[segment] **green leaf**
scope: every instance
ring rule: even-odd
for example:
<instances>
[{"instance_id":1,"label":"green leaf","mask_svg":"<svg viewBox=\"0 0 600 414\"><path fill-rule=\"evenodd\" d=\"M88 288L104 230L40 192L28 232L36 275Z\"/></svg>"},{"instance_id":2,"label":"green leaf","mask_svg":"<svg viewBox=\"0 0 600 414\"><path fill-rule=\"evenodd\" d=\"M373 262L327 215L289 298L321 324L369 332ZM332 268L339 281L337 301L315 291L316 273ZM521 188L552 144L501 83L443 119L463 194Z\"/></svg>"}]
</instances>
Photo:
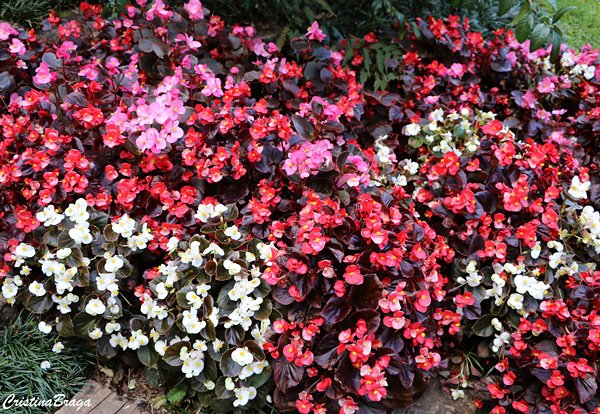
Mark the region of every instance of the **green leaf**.
<instances>
[{"instance_id":1,"label":"green leaf","mask_svg":"<svg viewBox=\"0 0 600 414\"><path fill-rule=\"evenodd\" d=\"M56 326L57 331L61 337L66 337L75 336L73 321L69 315L61 314L58 319L59 319Z\"/></svg>"},{"instance_id":2,"label":"green leaf","mask_svg":"<svg viewBox=\"0 0 600 414\"><path fill-rule=\"evenodd\" d=\"M526 41L530 34L534 23L534 19L532 14L530 14L523 18L517 23L515 30L515 35L518 42L522 43Z\"/></svg>"},{"instance_id":3,"label":"green leaf","mask_svg":"<svg viewBox=\"0 0 600 414\"><path fill-rule=\"evenodd\" d=\"M478 2L478 0L464 0L463 2L464 6L467 10L472 11L475 6Z\"/></svg>"},{"instance_id":4,"label":"green leaf","mask_svg":"<svg viewBox=\"0 0 600 414\"><path fill-rule=\"evenodd\" d=\"M551 6L554 12L556 12L557 8L557 5L555 0L546 0Z\"/></svg>"},{"instance_id":5,"label":"green leaf","mask_svg":"<svg viewBox=\"0 0 600 414\"><path fill-rule=\"evenodd\" d=\"M463 0L451 0L450 5L451 3L451 7L459 7L462 1Z\"/></svg>"},{"instance_id":6,"label":"green leaf","mask_svg":"<svg viewBox=\"0 0 600 414\"><path fill-rule=\"evenodd\" d=\"M516 4L517 0L500 0L499 3L498 12L498 16L502 16L504 15Z\"/></svg>"},{"instance_id":7,"label":"green leaf","mask_svg":"<svg viewBox=\"0 0 600 414\"><path fill-rule=\"evenodd\" d=\"M301 117L298 115L293 115L292 118L293 123L296 130L302 137L308 140L312 140L314 132L314 128L311 122L305 118Z\"/></svg>"},{"instance_id":8,"label":"green leaf","mask_svg":"<svg viewBox=\"0 0 600 414\"><path fill-rule=\"evenodd\" d=\"M74 316L73 321L73 328L76 335L80 337L87 338L89 333L93 330L95 325L100 318L97 316L91 316L85 312L81 312Z\"/></svg>"},{"instance_id":9,"label":"green leaf","mask_svg":"<svg viewBox=\"0 0 600 414\"><path fill-rule=\"evenodd\" d=\"M529 2L525 1L522 6L518 14L513 21L508 25L513 26L515 25L525 17L531 11Z\"/></svg>"},{"instance_id":10,"label":"green leaf","mask_svg":"<svg viewBox=\"0 0 600 414\"><path fill-rule=\"evenodd\" d=\"M68 230L64 230L59 236L57 240L57 247L60 249L67 248L72 248L76 246L78 244L69 236L69 232Z\"/></svg>"},{"instance_id":11,"label":"green leaf","mask_svg":"<svg viewBox=\"0 0 600 414\"><path fill-rule=\"evenodd\" d=\"M564 7L563 7L558 10L553 17L553 23L557 23L564 15L572 10L577 9L577 7L573 6L566 6Z\"/></svg>"},{"instance_id":12,"label":"green leaf","mask_svg":"<svg viewBox=\"0 0 600 414\"><path fill-rule=\"evenodd\" d=\"M530 52L533 52L543 47L547 41L550 35L550 29L549 25L542 23L538 23L540 24L536 25L531 34Z\"/></svg>"},{"instance_id":13,"label":"green leaf","mask_svg":"<svg viewBox=\"0 0 600 414\"><path fill-rule=\"evenodd\" d=\"M558 58L560 53L561 41L561 36L555 31L554 30L552 34L553 36L552 48L551 53L551 62L556 62Z\"/></svg>"},{"instance_id":14,"label":"green leaf","mask_svg":"<svg viewBox=\"0 0 600 414\"><path fill-rule=\"evenodd\" d=\"M185 382L181 382L168 392L167 397L168 401L172 403L176 403L182 401L185 397L187 393L187 386Z\"/></svg>"},{"instance_id":15,"label":"green leaf","mask_svg":"<svg viewBox=\"0 0 600 414\"><path fill-rule=\"evenodd\" d=\"M409 145L414 148L418 148L422 146L423 144L423 142L421 138L419 137L411 137L408 142Z\"/></svg>"},{"instance_id":16,"label":"green leaf","mask_svg":"<svg viewBox=\"0 0 600 414\"><path fill-rule=\"evenodd\" d=\"M477 335L481 337L488 337L492 335L494 328L491 323L495 316L493 315L485 315L476 321L471 330Z\"/></svg>"},{"instance_id":17,"label":"green leaf","mask_svg":"<svg viewBox=\"0 0 600 414\"><path fill-rule=\"evenodd\" d=\"M163 356L164 361L168 364L172 366L179 366L183 364L183 361L179 358L181 349L185 347L187 348L187 352L190 352L192 350L190 342L186 341L180 341L170 346L165 350L165 354Z\"/></svg>"}]
</instances>

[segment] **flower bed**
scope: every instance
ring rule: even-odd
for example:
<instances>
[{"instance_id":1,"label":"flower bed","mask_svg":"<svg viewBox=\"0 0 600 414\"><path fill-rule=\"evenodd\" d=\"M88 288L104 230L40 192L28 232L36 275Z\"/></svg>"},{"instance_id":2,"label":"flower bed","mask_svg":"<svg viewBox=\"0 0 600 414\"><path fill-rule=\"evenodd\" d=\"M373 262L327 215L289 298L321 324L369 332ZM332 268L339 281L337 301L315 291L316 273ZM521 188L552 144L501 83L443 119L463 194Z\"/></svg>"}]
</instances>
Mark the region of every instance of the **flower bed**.
<instances>
[{"instance_id":1,"label":"flower bed","mask_svg":"<svg viewBox=\"0 0 600 414\"><path fill-rule=\"evenodd\" d=\"M196 0L175 11L159 2L127 7L128 13L113 21L102 20L99 7L81 3L82 20L63 21L51 15L43 29L58 31L60 42L46 45L32 32L19 33L4 22L0 26L0 89L7 106L0 119L4 139L0 144L2 293L8 300L38 314L62 336L91 337L101 355L112 359L122 352L136 352L152 385L180 383L217 412L259 410L271 396L280 409L302 412L379 413L407 405L424 390L429 376L442 375L458 397L470 381L483 391L477 404L493 407L493 412L579 413L598 412L597 380L600 318L597 314L600 277L594 262L599 247L600 180L597 171L598 92L597 51L565 51L557 65L550 64L548 49L531 53L503 30L487 41L456 19L418 21L418 30L398 42L398 56L378 63L394 74L388 93L363 90L353 70L371 62L369 55L378 39L373 36L332 49L321 45L324 36L316 23L291 43L298 57L288 62L273 44L256 39L252 27L227 27ZM482 373L479 359L493 368Z\"/></svg>"}]
</instances>

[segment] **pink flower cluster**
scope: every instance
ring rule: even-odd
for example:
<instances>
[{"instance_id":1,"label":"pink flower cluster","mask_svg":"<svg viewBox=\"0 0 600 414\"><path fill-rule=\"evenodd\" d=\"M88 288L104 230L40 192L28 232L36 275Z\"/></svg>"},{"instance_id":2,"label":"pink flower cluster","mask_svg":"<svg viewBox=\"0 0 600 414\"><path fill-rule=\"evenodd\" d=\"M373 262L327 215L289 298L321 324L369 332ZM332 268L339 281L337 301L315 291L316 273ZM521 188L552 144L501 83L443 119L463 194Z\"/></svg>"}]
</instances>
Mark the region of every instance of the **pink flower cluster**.
<instances>
[{"instance_id":1,"label":"pink flower cluster","mask_svg":"<svg viewBox=\"0 0 600 414\"><path fill-rule=\"evenodd\" d=\"M290 176L296 173L303 179L318 173L319 168L328 166L332 164L333 160L332 154L329 150L334 149L333 145L330 141L320 140L314 143L306 142L301 145L300 148L291 152L282 169Z\"/></svg>"}]
</instances>

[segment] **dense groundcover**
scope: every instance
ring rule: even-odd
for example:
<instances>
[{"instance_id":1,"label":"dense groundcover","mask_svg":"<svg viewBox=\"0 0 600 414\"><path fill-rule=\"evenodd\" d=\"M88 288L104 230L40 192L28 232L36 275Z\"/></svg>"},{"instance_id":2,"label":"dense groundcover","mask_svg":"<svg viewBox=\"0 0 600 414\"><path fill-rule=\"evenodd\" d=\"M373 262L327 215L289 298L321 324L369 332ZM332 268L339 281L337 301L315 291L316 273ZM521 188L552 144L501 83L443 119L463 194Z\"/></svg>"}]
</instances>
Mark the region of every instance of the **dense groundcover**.
<instances>
[{"instance_id":1,"label":"dense groundcover","mask_svg":"<svg viewBox=\"0 0 600 414\"><path fill-rule=\"evenodd\" d=\"M378 39L372 34L356 43L324 48L318 23L292 42L297 58L285 59L273 44L256 39L252 27L225 27L223 21L194 0L177 10L139 0L121 19L103 21L99 7L81 3L82 18L66 22L51 16L43 28L53 35L44 40L0 22L0 92L2 99L0 157L0 237L2 293L9 302L41 315L43 330L54 329L61 335L91 338L102 357L119 358L122 353L137 353L151 385L172 385L181 381L217 412L255 412L271 397L280 409L307 413L378 414L409 405L425 389L428 379L439 374L459 397L468 384L477 388L484 413L599 413L598 372L600 365L600 273L595 266L600 247L600 180L597 164L600 123L598 51L564 50L559 62L550 63L548 49L531 53L507 31L485 40L457 18L418 20L418 30L397 41L398 58L372 62L393 73L389 93L370 92L357 81L354 70L366 63Z\"/></svg>"}]
</instances>

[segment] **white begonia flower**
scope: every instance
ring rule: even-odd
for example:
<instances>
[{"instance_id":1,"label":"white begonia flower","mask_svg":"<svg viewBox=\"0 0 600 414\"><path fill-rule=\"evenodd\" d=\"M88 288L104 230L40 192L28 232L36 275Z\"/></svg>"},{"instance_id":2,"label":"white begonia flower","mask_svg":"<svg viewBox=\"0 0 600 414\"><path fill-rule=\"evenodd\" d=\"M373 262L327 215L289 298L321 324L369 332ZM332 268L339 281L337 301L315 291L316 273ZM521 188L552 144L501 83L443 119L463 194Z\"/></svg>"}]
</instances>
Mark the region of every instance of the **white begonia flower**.
<instances>
[{"instance_id":1,"label":"white begonia flower","mask_svg":"<svg viewBox=\"0 0 600 414\"><path fill-rule=\"evenodd\" d=\"M227 390L232 391L235 387L235 383L234 383L232 378L228 377L226 377L225 382L225 387Z\"/></svg>"},{"instance_id":2,"label":"white begonia flower","mask_svg":"<svg viewBox=\"0 0 600 414\"><path fill-rule=\"evenodd\" d=\"M46 334L50 333L52 330L52 326L48 325L45 321L43 321L39 323L38 328L40 331Z\"/></svg>"},{"instance_id":3,"label":"white begonia flower","mask_svg":"<svg viewBox=\"0 0 600 414\"><path fill-rule=\"evenodd\" d=\"M60 341L56 343L55 343L52 349L52 351L58 354L59 352L60 354L63 348L64 350L64 345Z\"/></svg>"},{"instance_id":4,"label":"white begonia flower","mask_svg":"<svg viewBox=\"0 0 600 414\"><path fill-rule=\"evenodd\" d=\"M40 365L41 368L45 370L50 368L51 367L51 363L49 361L45 360L46 361L43 361Z\"/></svg>"},{"instance_id":5,"label":"white begonia flower","mask_svg":"<svg viewBox=\"0 0 600 414\"><path fill-rule=\"evenodd\" d=\"M157 298L161 300L166 298L167 297L169 292L164 282L161 282L156 285Z\"/></svg>"},{"instance_id":6,"label":"white begonia flower","mask_svg":"<svg viewBox=\"0 0 600 414\"><path fill-rule=\"evenodd\" d=\"M194 349L199 351L203 352L207 351L208 348L206 344L206 341L202 340L196 340L192 346Z\"/></svg>"},{"instance_id":7,"label":"white begonia flower","mask_svg":"<svg viewBox=\"0 0 600 414\"><path fill-rule=\"evenodd\" d=\"M577 200L587 198L587 192L589 189L591 183L592 182L588 181L584 183L581 183L579 176L575 175L572 180L568 193L570 196Z\"/></svg>"},{"instance_id":8,"label":"white begonia flower","mask_svg":"<svg viewBox=\"0 0 600 414\"><path fill-rule=\"evenodd\" d=\"M64 249L59 249L56 254L58 259L63 259L71 255L72 251L72 249L70 248L62 248Z\"/></svg>"},{"instance_id":9,"label":"white begonia flower","mask_svg":"<svg viewBox=\"0 0 600 414\"><path fill-rule=\"evenodd\" d=\"M202 204L198 206L197 212L194 217L199 220L204 223L206 223L210 217L211 218L217 217L227 210L226 206L219 204L215 206L211 204Z\"/></svg>"},{"instance_id":10,"label":"white begonia flower","mask_svg":"<svg viewBox=\"0 0 600 414\"><path fill-rule=\"evenodd\" d=\"M516 293L512 293L514 294L511 294L507 302L507 305L513 309L517 310L521 310L523 307L523 303L524 297L520 294Z\"/></svg>"},{"instance_id":11,"label":"white begonia flower","mask_svg":"<svg viewBox=\"0 0 600 414\"><path fill-rule=\"evenodd\" d=\"M519 294L524 294L536 283L536 279L532 277L528 276L521 275L517 275L514 279L513 282L516 289Z\"/></svg>"},{"instance_id":12,"label":"white begonia flower","mask_svg":"<svg viewBox=\"0 0 600 414\"><path fill-rule=\"evenodd\" d=\"M52 225L58 225L64 219L64 215L58 213L58 211L52 206L50 205L45 207L42 211L38 212L36 215L37 220L44 223L45 227L48 227Z\"/></svg>"},{"instance_id":13,"label":"white begonia flower","mask_svg":"<svg viewBox=\"0 0 600 414\"><path fill-rule=\"evenodd\" d=\"M537 259L539 256L541 252L541 246L540 242L537 242L530 252L530 254L533 259Z\"/></svg>"},{"instance_id":14,"label":"white begonia flower","mask_svg":"<svg viewBox=\"0 0 600 414\"><path fill-rule=\"evenodd\" d=\"M238 227L234 225L234 226L229 227L224 231L225 235L226 235L232 239L236 240L240 240L242 238L242 234L239 231Z\"/></svg>"},{"instance_id":15,"label":"white begonia flower","mask_svg":"<svg viewBox=\"0 0 600 414\"><path fill-rule=\"evenodd\" d=\"M122 257L117 255L118 256L110 256L106 258L105 266L105 270L109 273L114 273L123 267L124 263Z\"/></svg>"},{"instance_id":16,"label":"white begonia flower","mask_svg":"<svg viewBox=\"0 0 600 414\"><path fill-rule=\"evenodd\" d=\"M559 251L560 252L553 253L549 258L549 264L552 269L556 269L562 262L562 259L563 253Z\"/></svg>"},{"instance_id":17,"label":"white begonia flower","mask_svg":"<svg viewBox=\"0 0 600 414\"><path fill-rule=\"evenodd\" d=\"M83 224L79 222L76 226L70 229L68 233L71 239L73 239L76 243L81 244L90 244L93 239L89 229L89 224L87 223Z\"/></svg>"},{"instance_id":18,"label":"white begonia flower","mask_svg":"<svg viewBox=\"0 0 600 414\"><path fill-rule=\"evenodd\" d=\"M250 252L246 252L245 257L246 255L246 261L249 263L254 262L256 260L256 256L252 253Z\"/></svg>"},{"instance_id":19,"label":"white begonia flower","mask_svg":"<svg viewBox=\"0 0 600 414\"><path fill-rule=\"evenodd\" d=\"M105 329L106 333L110 334L111 333L120 331L121 327L121 326L119 323L115 322L109 322L105 325Z\"/></svg>"},{"instance_id":20,"label":"white begonia flower","mask_svg":"<svg viewBox=\"0 0 600 414\"><path fill-rule=\"evenodd\" d=\"M529 289L528 293L535 299L539 300L543 300L545 296L549 291L551 287L550 285L540 281L536 281Z\"/></svg>"},{"instance_id":21,"label":"white begonia flower","mask_svg":"<svg viewBox=\"0 0 600 414\"><path fill-rule=\"evenodd\" d=\"M87 313L93 316L99 315L104 313L106 309L106 308L104 304L101 300L97 299L91 299L88 303L85 308L86 313Z\"/></svg>"},{"instance_id":22,"label":"white begonia flower","mask_svg":"<svg viewBox=\"0 0 600 414\"><path fill-rule=\"evenodd\" d=\"M36 281L35 281L30 284L28 288L30 292L34 295L38 297L42 297L46 294L46 290L44 286L40 283Z\"/></svg>"},{"instance_id":23,"label":"white begonia flower","mask_svg":"<svg viewBox=\"0 0 600 414\"><path fill-rule=\"evenodd\" d=\"M502 329L502 325L498 318L493 318L491 322L492 326L498 331L501 331Z\"/></svg>"},{"instance_id":24,"label":"white begonia flower","mask_svg":"<svg viewBox=\"0 0 600 414\"><path fill-rule=\"evenodd\" d=\"M199 321L196 319L196 320L191 322L185 326L186 331L191 334L196 334L200 333L200 331L206 327L206 321L202 320L203 321Z\"/></svg>"},{"instance_id":25,"label":"white begonia flower","mask_svg":"<svg viewBox=\"0 0 600 414\"><path fill-rule=\"evenodd\" d=\"M253 375L262 373L267 363L263 362L254 362L252 363L247 365L243 368L241 373L239 374L239 378L241 379L245 379Z\"/></svg>"},{"instance_id":26,"label":"white begonia flower","mask_svg":"<svg viewBox=\"0 0 600 414\"><path fill-rule=\"evenodd\" d=\"M242 269L241 265L238 264L228 259L224 261L223 266L228 271L230 275L235 275L241 272Z\"/></svg>"},{"instance_id":27,"label":"white begonia flower","mask_svg":"<svg viewBox=\"0 0 600 414\"><path fill-rule=\"evenodd\" d=\"M141 329L131 333L128 344L128 348L133 350L137 350L138 349L142 346L144 346L148 344L149 340L147 336L143 334L142 330Z\"/></svg>"},{"instance_id":28,"label":"white begonia flower","mask_svg":"<svg viewBox=\"0 0 600 414\"><path fill-rule=\"evenodd\" d=\"M202 305L204 301L202 297L198 296L195 291L191 291L186 293L186 299L189 303L191 307L195 309L199 309Z\"/></svg>"},{"instance_id":29,"label":"white begonia flower","mask_svg":"<svg viewBox=\"0 0 600 414\"><path fill-rule=\"evenodd\" d=\"M173 253L177 248L179 242L179 238L172 236L167 243L167 249L169 253Z\"/></svg>"},{"instance_id":30,"label":"white begonia flower","mask_svg":"<svg viewBox=\"0 0 600 414\"><path fill-rule=\"evenodd\" d=\"M156 341L154 347L155 350L159 355L164 356L165 352L166 351L168 347L165 341Z\"/></svg>"},{"instance_id":31,"label":"white begonia flower","mask_svg":"<svg viewBox=\"0 0 600 414\"><path fill-rule=\"evenodd\" d=\"M2 287L2 293L5 298L6 299L10 299L14 297L18 294L18 290L17 286L13 283L5 283Z\"/></svg>"},{"instance_id":32,"label":"white begonia flower","mask_svg":"<svg viewBox=\"0 0 600 414\"><path fill-rule=\"evenodd\" d=\"M98 273L98 276L96 278L96 283L98 291L103 292L107 290L113 293L118 292L118 286L116 282L116 277L115 273Z\"/></svg>"},{"instance_id":33,"label":"white begonia flower","mask_svg":"<svg viewBox=\"0 0 600 414\"><path fill-rule=\"evenodd\" d=\"M213 390L214 389L216 385L214 381L210 380L208 380L202 384L209 390Z\"/></svg>"},{"instance_id":34,"label":"white begonia flower","mask_svg":"<svg viewBox=\"0 0 600 414\"><path fill-rule=\"evenodd\" d=\"M197 351L192 351L189 356L184 362L182 366L182 372L186 374L186 378L190 378L198 375L202 372L204 367L204 363L203 354Z\"/></svg>"},{"instance_id":35,"label":"white begonia flower","mask_svg":"<svg viewBox=\"0 0 600 414\"><path fill-rule=\"evenodd\" d=\"M122 349L126 349L128 346L128 340L120 333L116 334L112 334L110 339L109 342L112 347L115 348L119 345Z\"/></svg>"},{"instance_id":36,"label":"white begonia flower","mask_svg":"<svg viewBox=\"0 0 600 414\"><path fill-rule=\"evenodd\" d=\"M242 366L248 365L248 364L252 363L254 358L247 347L242 347L244 348L239 348L235 349L231 355L232 360Z\"/></svg>"},{"instance_id":37,"label":"white begonia flower","mask_svg":"<svg viewBox=\"0 0 600 414\"><path fill-rule=\"evenodd\" d=\"M467 284L472 287L475 287L480 285L483 279L483 275L481 275L477 273L471 273L467 276L466 280Z\"/></svg>"},{"instance_id":38,"label":"white begonia flower","mask_svg":"<svg viewBox=\"0 0 600 414\"><path fill-rule=\"evenodd\" d=\"M506 283L504 279L498 274L494 273L491 277L493 283L494 283L500 287L504 287Z\"/></svg>"},{"instance_id":39,"label":"white begonia flower","mask_svg":"<svg viewBox=\"0 0 600 414\"><path fill-rule=\"evenodd\" d=\"M212 344L214 352L220 352L224 345L224 341L221 340L217 338L212 342Z\"/></svg>"},{"instance_id":40,"label":"white begonia flower","mask_svg":"<svg viewBox=\"0 0 600 414\"><path fill-rule=\"evenodd\" d=\"M203 298L204 298L208 295L208 291L211 289L210 285L204 284L205 283L201 284L196 287L196 294Z\"/></svg>"},{"instance_id":41,"label":"white begonia flower","mask_svg":"<svg viewBox=\"0 0 600 414\"><path fill-rule=\"evenodd\" d=\"M80 197L76 202L69 205L65 211L65 214L71 221L79 223L87 221L89 218L89 214L87 211L88 204L86 200Z\"/></svg>"},{"instance_id":42,"label":"white begonia flower","mask_svg":"<svg viewBox=\"0 0 600 414\"><path fill-rule=\"evenodd\" d=\"M234 389L234 394L235 392L236 399L233 403L234 407L245 406L249 400L253 400L256 396L257 392L255 388L251 386L247 387L243 387Z\"/></svg>"},{"instance_id":43,"label":"white begonia flower","mask_svg":"<svg viewBox=\"0 0 600 414\"><path fill-rule=\"evenodd\" d=\"M497 334L495 338L493 341L492 345L492 349L494 352L498 352L503 345L509 343L511 336L509 333L505 332L501 332L498 336Z\"/></svg>"},{"instance_id":44,"label":"white begonia flower","mask_svg":"<svg viewBox=\"0 0 600 414\"><path fill-rule=\"evenodd\" d=\"M103 335L103 333L101 329L97 327L95 329L91 331L88 335L91 339L95 340L100 339Z\"/></svg>"},{"instance_id":45,"label":"white begonia flower","mask_svg":"<svg viewBox=\"0 0 600 414\"><path fill-rule=\"evenodd\" d=\"M223 256L225 253L221 247L214 243L211 243L203 252L203 254L215 254L221 256Z\"/></svg>"},{"instance_id":46,"label":"white begonia flower","mask_svg":"<svg viewBox=\"0 0 600 414\"><path fill-rule=\"evenodd\" d=\"M455 400L457 400L465 397L465 394L463 390L457 389L453 389L451 390L452 398Z\"/></svg>"},{"instance_id":47,"label":"white begonia flower","mask_svg":"<svg viewBox=\"0 0 600 414\"><path fill-rule=\"evenodd\" d=\"M414 136L418 135L421 130L421 128L419 124L415 123L411 123L405 127L405 135L410 136Z\"/></svg>"},{"instance_id":48,"label":"white begonia flower","mask_svg":"<svg viewBox=\"0 0 600 414\"><path fill-rule=\"evenodd\" d=\"M35 256L35 248L25 243L20 243L14 250L14 255L18 258L22 259L23 258L30 258L34 256Z\"/></svg>"},{"instance_id":49,"label":"white begonia flower","mask_svg":"<svg viewBox=\"0 0 600 414\"><path fill-rule=\"evenodd\" d=\"M127 214L125 214L116 221L112 223L112 230L116 233L126 238L128 238L132 236L136 226L136 222L133 219L129 218Z\"/></svg>"}]
</instances>

